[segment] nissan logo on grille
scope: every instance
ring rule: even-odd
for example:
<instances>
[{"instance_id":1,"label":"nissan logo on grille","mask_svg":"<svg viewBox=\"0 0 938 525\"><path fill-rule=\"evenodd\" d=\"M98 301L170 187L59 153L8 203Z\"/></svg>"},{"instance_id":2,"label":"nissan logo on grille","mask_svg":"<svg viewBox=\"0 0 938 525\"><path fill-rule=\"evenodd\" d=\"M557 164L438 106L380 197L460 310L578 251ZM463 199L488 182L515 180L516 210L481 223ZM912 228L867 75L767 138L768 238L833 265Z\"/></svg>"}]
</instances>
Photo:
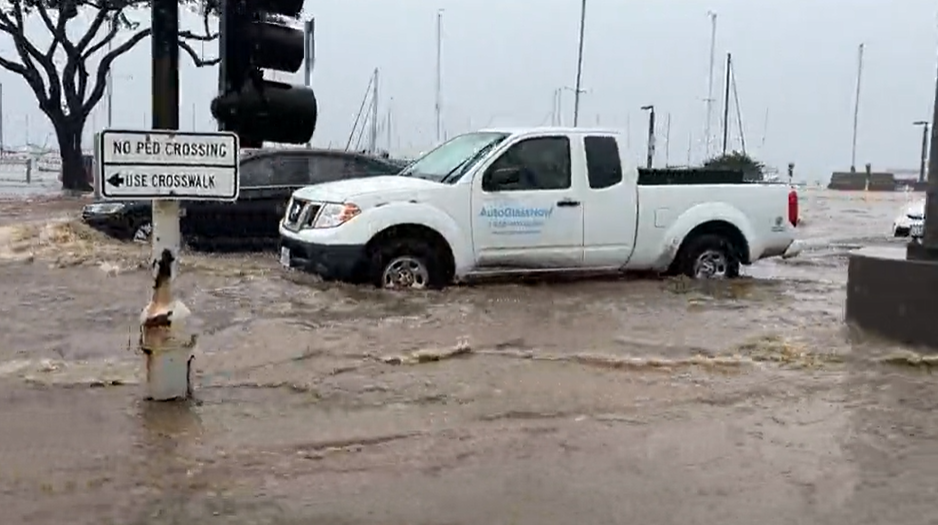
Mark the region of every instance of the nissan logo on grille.
<instances>
[{"instance_id":1,"label":"nissan logo on grille","mask_svg":"<svg viewBox=\"0 0 938 525\"><path fill-rule=\"evenodd\" d=\"M304 207L304 203L300 201L294 201L289 210L287 218L289 222L297 222Z\"/></svg>"}]
</instances>

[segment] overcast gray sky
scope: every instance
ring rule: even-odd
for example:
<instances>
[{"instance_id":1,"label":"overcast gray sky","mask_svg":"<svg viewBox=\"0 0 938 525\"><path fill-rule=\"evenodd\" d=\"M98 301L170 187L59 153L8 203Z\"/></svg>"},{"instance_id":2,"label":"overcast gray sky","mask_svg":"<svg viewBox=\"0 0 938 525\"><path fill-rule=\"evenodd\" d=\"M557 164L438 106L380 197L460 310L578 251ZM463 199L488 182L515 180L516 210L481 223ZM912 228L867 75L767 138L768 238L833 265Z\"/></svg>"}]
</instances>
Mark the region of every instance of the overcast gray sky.
<instances>
[{"instance_id":1,"label":"overcast gray sky","mask_svg":"<svg viewBox=\"0 0 938 525\"><path fill-rule=\"evenodd\" d=\"M710 33L709 9L718 13L715 97L722 100L723 60L732 51L747 149L780 171L793 160L802 179L826 179L830 171L849 167L858 44L866 43L861 99L857 162L884 168L916 168L921 134L912 121L930 118L938 47L938 5L929 0L588 0L584 62L580 123L628 130L630 154L638 161L644 154L647 121L641 105L654 104L658 109L658 164L664 164L667 148L672 165L686 163L689 140L693 162L703 158ZM436 12L443 8L443 122L448 135L486 126L549 125L553 89L575 83L580 0L322 0L306 4L307 14L317 18L317 54L313 82L321 106L315 145L344 147L373 69L380 68L380 114L392 113L391 151L413 155L434 145L434 113ZM149 124L149 41L145 41L115 65L114 127L137 128ZM36 143L55 142L23 79L4 71L4 139L9 144ZM197 70L183 57L181 125L185 129L214 129L208 106L218 83L215 69ZM572 123L573 95L567 91L563 101L565 123ZM714 103L713 132L719 143L721 104ZM731 114L731 149L740 148L735 116ZM89 124L105 127L103 102ZM666 141L666 114L671 113L670 141ZM10 44L0 40L0 50L9 56ZM382 130L379 146L386 147L387 134ZM198 18L187 14L190 25Z\"/></svg>"}]
</instances>

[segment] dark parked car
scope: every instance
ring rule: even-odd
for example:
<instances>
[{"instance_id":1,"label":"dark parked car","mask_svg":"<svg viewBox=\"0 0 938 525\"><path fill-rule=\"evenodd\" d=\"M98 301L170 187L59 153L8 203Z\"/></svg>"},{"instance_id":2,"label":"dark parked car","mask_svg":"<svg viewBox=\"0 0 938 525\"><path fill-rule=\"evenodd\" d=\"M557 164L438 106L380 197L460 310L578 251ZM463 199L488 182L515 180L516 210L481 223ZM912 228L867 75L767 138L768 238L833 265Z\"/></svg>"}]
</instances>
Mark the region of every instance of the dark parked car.
<instances>
[{"instance_id":1,"label":"dark parked car","mask_svg":"<svg viewBox=\"0 0 938 525\"><path fill-rule=\"evenodd\" d=\"M225 247L254 248L275 246L278 239L278 225L290 197L295 189L313 184L340 180L398 173L402 169L400 161L351 152L313 149L261 149L243 153L240 169L240 195L236 202L183 201L181 208L181 232L188 245L201 248L221 248ZM152 229L150 201L102 201L85 206L82 212L82 219L91 226L119 239L148 242Z\"/></svg>"}]
</instances>

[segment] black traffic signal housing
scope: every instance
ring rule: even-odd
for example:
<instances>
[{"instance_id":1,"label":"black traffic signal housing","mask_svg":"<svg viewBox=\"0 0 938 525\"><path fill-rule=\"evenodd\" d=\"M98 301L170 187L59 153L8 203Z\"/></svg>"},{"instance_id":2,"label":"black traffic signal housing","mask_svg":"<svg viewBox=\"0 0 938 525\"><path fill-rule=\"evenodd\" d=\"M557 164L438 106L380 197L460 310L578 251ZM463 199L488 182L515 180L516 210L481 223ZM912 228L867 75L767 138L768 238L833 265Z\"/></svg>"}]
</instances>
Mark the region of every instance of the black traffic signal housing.
<instances>
[{"instance_id":1,"label":"black traffic signal housing","mask_svg":"<svg viewBox=\"0 0 938 525\"><path fill-rule=\"evenodd\" d=\"M262 69L296 72L301 68L305 55L305 41L303 31L285 24L290 19L296 19L302 10L303 0L223 0L220 34L221 59L220 94L211 102L211 110L221 130L232 131L239 135L241 146L247 148L258 148L265 141L293 144L305 144L312 138L316 125L318 109L314 92L310 88L263 79Z\"/></svg>"}]
</instances>

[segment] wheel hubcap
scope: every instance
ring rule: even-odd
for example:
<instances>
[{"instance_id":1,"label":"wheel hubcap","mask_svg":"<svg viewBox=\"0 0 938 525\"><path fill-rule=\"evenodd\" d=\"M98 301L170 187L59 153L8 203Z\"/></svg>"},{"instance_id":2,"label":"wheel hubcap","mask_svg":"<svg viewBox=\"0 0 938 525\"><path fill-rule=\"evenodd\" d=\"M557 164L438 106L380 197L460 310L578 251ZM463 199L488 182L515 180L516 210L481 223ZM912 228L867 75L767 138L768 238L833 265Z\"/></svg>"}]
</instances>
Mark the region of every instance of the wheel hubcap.
<instances>
[{"instance_id":1,"label":"wheel hubcap","mask_svg":"<svg viewBox=\"0 0 938 525\"><path fill-rule=\"evenodd\" d=\"M138 227L134 234L133 240L136 242L148 242L152 233L152 225L149 223L145 223Z\"/></svg>"},{"instance_id":2,"label":"wheel hubcap","mask_svg":"<svg viewBox=\"0 0 938 525\"><path fill-rule=\"evenodd\" d=\"M722 278L727 276L728 264L727 256L722 252L715 250L707 250L698 256L694 265L694 274L696 278Z\"/></svg>"},{"instance_id":3,"label":"wheel hubcap","mask_svg":"<svg viewBox=\"0 0 938 525\"><path fill-rule=\"evenodd\" d=\"M410 256L402 256L394 259L385 267L383 278L383 283L385 288L403 288L422 289L427 286L429 279L429 274L425 265L419 260Z\"/></svg>"}]
</instances>

